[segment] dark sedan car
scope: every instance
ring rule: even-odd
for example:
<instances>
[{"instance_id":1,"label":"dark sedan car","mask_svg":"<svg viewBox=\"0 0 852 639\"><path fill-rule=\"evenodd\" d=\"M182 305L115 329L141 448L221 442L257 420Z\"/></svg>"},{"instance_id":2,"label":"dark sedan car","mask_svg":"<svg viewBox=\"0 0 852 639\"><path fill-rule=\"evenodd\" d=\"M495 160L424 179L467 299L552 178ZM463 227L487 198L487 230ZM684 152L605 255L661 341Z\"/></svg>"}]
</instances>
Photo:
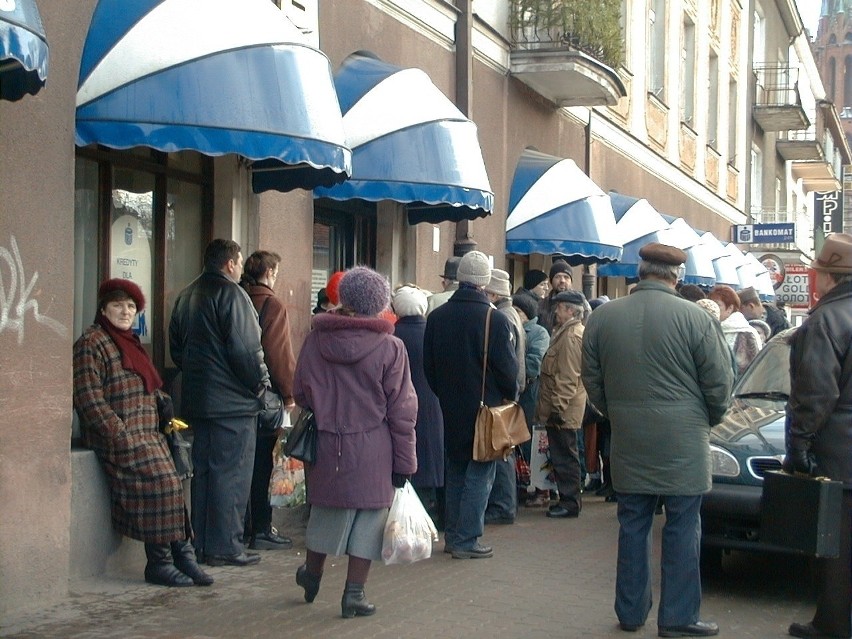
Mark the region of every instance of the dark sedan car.
<instances>
[{"instance_id":1,"label":"dark sedan car","mask_svg":"<svg viewBox=\"0 0 852 639\"><path fill-rule=\"evenodd\" d=\"M722 422L712 428L710 438L713 480L712 490L704 498L702 507L703 551L710 558L723 549L770 550L760 544L760 511L763 477L767 471L781 469L785 451L784 434L785 406L790 390L789 366L790 340L796 328L784 331L769 341L734 386L732 403Z\"/></svg>"}]
</instances>

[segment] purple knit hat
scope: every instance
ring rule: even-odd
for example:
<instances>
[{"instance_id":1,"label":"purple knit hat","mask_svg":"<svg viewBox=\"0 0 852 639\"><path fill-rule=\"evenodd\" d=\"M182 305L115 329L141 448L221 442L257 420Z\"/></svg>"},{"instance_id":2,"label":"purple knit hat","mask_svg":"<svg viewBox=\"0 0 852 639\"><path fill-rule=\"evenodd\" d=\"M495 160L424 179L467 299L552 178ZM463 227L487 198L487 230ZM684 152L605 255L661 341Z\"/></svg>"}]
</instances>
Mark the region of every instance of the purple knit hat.
<instances>
[{"instance_id":1,"label":"purple knit hat","mask_svg":"<svg viewBox=\"0 0 852 639\"><path fill-rule=\"evenodd\" d=\"M366 266L357 266L347 271L340 281L339 288L339 296L341 304L354 310L356 314L366 316L376 316L389 305L390 297L390 284L384 276Z\"/></svg>"}]
</instances>

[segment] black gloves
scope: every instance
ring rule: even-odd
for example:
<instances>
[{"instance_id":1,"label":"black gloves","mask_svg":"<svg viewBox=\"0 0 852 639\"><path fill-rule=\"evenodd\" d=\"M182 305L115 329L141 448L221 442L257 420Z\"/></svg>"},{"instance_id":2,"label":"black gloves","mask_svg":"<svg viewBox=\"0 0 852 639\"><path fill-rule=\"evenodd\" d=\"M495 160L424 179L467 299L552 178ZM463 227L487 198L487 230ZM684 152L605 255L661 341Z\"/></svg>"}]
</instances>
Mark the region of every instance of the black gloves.
<instances>
[{"instance_id":1,"label":"black gloves","mask_svg":"<svg viewBox=\"0 0 852 639\"><path fill-rule=\"evenodd\" d=\"M392 473L392 485L396 488L403 488L406 481L410 479L410 475L400 474L396 473Z\"/></svg>"},{"instance_id":2,"label":"black gloves","mask_svg":"<svg viewBox=\"0 0 852 639\"><path fill-rule=\"evenodd\" d=\"M811 451L803 448L788 448L783 466L784 470L789 473L800 473L815 476L819 475L815 457Z\"/></svg>"},{"instance_id":3,"label":"black gloves","mask_svg":"<svg viewBox=\"0 0 852 639\"><path fill-rule=\"evenodd\" d=\"M171 397L165 393L159 392L157 395L157 406L159 418L159 428L160 432L165 433L166 429L174 417L174 406Z\"/></svg>"}]
</instances>

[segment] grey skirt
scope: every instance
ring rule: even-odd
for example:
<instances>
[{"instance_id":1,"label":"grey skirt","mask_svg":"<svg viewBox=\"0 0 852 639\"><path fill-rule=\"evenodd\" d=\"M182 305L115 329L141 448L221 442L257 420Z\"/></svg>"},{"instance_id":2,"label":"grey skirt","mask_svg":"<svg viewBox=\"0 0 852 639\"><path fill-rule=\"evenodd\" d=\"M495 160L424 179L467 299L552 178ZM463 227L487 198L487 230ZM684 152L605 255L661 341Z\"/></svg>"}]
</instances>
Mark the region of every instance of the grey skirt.
<instances>
[{"instance_id":1,"label":"grey skirt","mask_svg":"<svg viewBox=\"0 0 852 639\"><path fill-rule=\"evenodd\" d=\"M382 546L384 531L389 509L352 509L312 506L306 532L306 545L309 550L319 553L339 556L344 554L376 561L382 560Z\"/></svg>"}]
</instances>

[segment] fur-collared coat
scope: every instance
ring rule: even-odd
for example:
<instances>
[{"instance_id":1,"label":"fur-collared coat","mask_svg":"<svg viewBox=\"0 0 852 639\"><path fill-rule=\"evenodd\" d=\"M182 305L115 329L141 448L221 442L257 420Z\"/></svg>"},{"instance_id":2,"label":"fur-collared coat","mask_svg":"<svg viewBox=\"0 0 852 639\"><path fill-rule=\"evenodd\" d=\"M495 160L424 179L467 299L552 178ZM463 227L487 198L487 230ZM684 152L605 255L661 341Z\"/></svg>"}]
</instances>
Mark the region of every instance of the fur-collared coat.
<instances>
[{"instance_id":1,"label":"fur-collared coat","mask_svg":"<svg viewBox=\"0 0 852 639\"><path fill-rule=\"evenodd\" d=\"M391 506L394 494L392 474L412 475L417 469L415 434L418 402L411 378L405 346L393 334L393 325L385 319L326 313L314 316L311 330L300 352L294 377L294 399L298 405L311 408L315 414L318 434L316 463L306 466L307 501L312 505L340 508L377 509Z\"/></svg>"},{"instance_id":2,"label":"fur-collared coat","mask_svg":"<svg viewBox=\"0 0 852 639\"><path fill-rule=\"evenodd\" d=\"M162 391L147 394L139 374L123 369L120 350L102 327L93 325L75 342L73 352L73 404L80 418L83 443L94 451L102 464L110 482L112 523L117 532L144 542L160 544L186 538L183 489L166 441L158 427L157 396Z\"/></svg>"}]
</instances>

